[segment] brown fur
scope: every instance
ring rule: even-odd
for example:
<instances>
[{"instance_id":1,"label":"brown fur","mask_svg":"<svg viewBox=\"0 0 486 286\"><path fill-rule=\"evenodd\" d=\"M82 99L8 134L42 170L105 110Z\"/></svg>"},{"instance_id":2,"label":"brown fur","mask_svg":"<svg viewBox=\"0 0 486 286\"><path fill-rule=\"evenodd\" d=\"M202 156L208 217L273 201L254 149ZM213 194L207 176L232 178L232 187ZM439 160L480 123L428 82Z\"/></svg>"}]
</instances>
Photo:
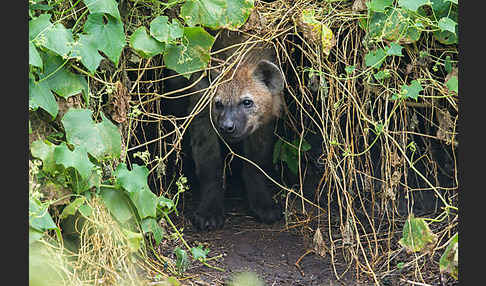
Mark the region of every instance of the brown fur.
<instances>
[{"instance_id":1,"label":"brown fur","mask_svg":"<svg viewBox=\"0 0 486 286\"><path fill-rule=\"evenodd\" d=\"M246 96L254 101L256 107L252 114L248 119L248 125L252 130L251 134L262 125L268 124L273 119L280 116L282 101L280 94L273 96L263 83L255 79L252 75L256 66L256 63L246 60L234 73L230 71L222 79L223 83L218 86L213 101L219 100L228 105L236 103L240 100L242 96ZM232 81L227 79L232 77Z\"/></svg>"}]
</instances>

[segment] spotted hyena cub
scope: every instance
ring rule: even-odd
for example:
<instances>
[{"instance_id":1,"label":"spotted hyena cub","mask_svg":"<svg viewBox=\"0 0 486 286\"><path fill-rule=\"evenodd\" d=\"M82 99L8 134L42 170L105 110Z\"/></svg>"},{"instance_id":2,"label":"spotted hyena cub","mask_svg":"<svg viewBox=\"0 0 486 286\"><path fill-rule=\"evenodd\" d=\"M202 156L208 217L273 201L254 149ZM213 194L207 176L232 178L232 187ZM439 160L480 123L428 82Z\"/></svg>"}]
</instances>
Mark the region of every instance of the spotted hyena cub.
<instances>
[{"instance_id":1,"label":"spotted hyena cub","mask_svg":"<svg viewBox=\"0 0 486 286\"><path fill-rule=\"evenodd\" d=\"M199 180L201 198L192 219L193 226L199 230L211 230L221 228L224 223L224 189L223 174L224 160L220 145L221 138L230 145L241 145L242 155L255 163L269 175L272 167L272 153L275 140L273 133L275 120L279 115L282 108L282 93L284 86L284 79L281 71L275 63L275 53L273 47L259 45L250 49L244 49L245 54L233 68L223 74L219 74L218 84L210 106L196 116L190 126L190 139L196 174ZM252 215L264 223L272 223L282 218L282 208L273 202L271 189L267 186L268 180L262 172L248 162L243 162L241 174L249 205ZM244 37L225 31L216 42L213 49L217 50L244 41ZM223 60L234 54L236 48L228 49L226 53L217 53ZM189 110L193 109L203 92L198 96L191 96ZM196 85L196 90L209 86L209 81L205 80Z\"/></svg>"}]
</instances>

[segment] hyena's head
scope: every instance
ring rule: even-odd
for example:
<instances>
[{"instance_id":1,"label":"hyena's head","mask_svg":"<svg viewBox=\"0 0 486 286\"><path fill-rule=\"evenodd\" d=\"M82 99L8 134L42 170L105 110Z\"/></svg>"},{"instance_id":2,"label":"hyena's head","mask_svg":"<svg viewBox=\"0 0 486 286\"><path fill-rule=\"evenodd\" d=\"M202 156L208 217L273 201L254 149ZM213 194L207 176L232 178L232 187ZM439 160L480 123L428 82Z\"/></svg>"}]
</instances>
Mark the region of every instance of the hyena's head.
<instances>
[{"instance_id":1,"label":"hyena's head","mask_svg":"<svg viewBox=\"0 0 486 286\"><path fill-rule=\"evenodd\" d=\"M234 143L242 140L251 134L261 126L268 123L274 118L279 116L282 103L282 91L284 87L284 80L281 72L277 65L267 60L260 60L257 64L242 65L236 72L231 80L227 81L223 79L223 83L218 86L212 102L212 118L221 135L227 140Z\"/></svg>"}]
</instances>

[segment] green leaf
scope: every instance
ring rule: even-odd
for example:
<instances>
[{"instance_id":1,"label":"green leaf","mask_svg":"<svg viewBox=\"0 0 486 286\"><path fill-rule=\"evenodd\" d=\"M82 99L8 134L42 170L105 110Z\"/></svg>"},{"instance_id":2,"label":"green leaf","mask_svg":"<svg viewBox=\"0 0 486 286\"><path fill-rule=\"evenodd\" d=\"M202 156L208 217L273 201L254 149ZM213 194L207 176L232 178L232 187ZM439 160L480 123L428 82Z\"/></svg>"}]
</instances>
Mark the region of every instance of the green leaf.
<instances>
[{"instance_id":1,"label":"green leaf","mask_svg":"<svg viewBox=\"0 0 486 286\"><path fill-rule=\"evenodd\" d=\"M281 155L281 160L285 162L290 171L296 175L299 173L299 156L298 152L299 142L300 138L297 138L292 141L292 144L285 142L282 147ZM301 152L309 151L311 147L310 144L306 142L308 141L302 140Z\"/></svg>"},{"instance_id":2,"label":"green leaf","mask_svg":"<svg viewBox=\"0 0 486 286\"><path fill-rule=\"evenodd\" d=\"M50 21L51 15L46 13L33 18L29 21L29 41L40 42L44 42L40 40L40 35L44 33L45 33L46 29L52 25Z\"/></svg>"},{"instance_id":3,"label":"green leaf","mask_svg":"<svg viewBox=\"0 0 486 286\"><path fill-rule=\"evenodd\" d=\"M66 282L68 278L65 271L68 264L66 253L61 255L61 250L56 247L61 247L58 242L55 246L51 242L47 242L51 239L46 239L40 243L32 243L28 249L28 257L29 285L39 286L71 284ZM58 250L55 253L54 249Z\"/></svg>"},{"instance_id":4,"label":"green leaf","mask_svg":"<svg viewBox=\"0 0 486 286\"><path fill-rule=\"evenodd\" d=\"M452 67L451 56L447 55L449 56L446 56L444 67L446 72L449 73L452 71Z\"/></svg>"},{"instance_id":5,"label":"green leaf","mask_svg":"<svg viewBox=\"0 0 486 286\"><path fill-rule=\"evenodd\" d=\"M87 179L81 178L77 172L74 172L74 169L67 169L69 177L69 182L74 193L79 194L80 194L94 187L98 187L101 183L101 178L100 174L97 173L96 169L92 169Z\"/></svg>"},{"instance_id":6,"label":"green leaf","mask_svg":"<svg viewBox=\"0 0 486 286\"><path fill-rule=\"evenodd\" d=\"M296 138L290 143L285 142L279 139L276 143L274 147L273 160L274 165L280 157L280 161L284 161L291 172L297 175L298 173L298 158L299 146L300 138ZM300 151L305 152L311 149L312 146L304 139L303 139Z\"/></svg>"},{"instance_id":7,"label":"green leaf","mask_svg":"<svg viewBox=\"0 0 486 286\"><path fill-rule=\"evenodd\" d=\"M157 206L160 207L163 212L167 213L171 211L175 206L173 201L172 200L167 198L162 195L158 197L157 201Z\"/></svg>"},{"instance_id":8,"label":"green leaf","mask_svg":"<svg viewBox=\"0 0 486 286\"><path fill-rule=\"evenodd\" d=\"M43 205L38 200L33 198L29 198L29 225L33 228L38 231L45 232L43 231L54 229L58 229L57 225L53 221L48 211L48 205Z\"/></svg>"},{"instance_id":9,"label":"green leaf","mask_svg":"<svg viewBox=\"0 0 486 286\"><path fill-rule=\"evenodd\" d=\"M294 156L297 157L298 155L298 146L294 145L296 141L295 139L291 142L293 143L289 143L285 142L285 144L283 146L283 153L289 154Z\"/></svg>"},{"instance_id":10,"label":"green leaf","mask_svg":"<svg viewBox=\"0 0 486 286\"><path fill-rule=\"evenodd\" d=\"M403 85L402 87L402 91L404 91L405 97L406 98L411 98L417 100L419 94L423 89L423 88L418 80L413 80L410 85Z\"/></svg>"},{"instance_id":11,"label":"green leaf","mask_svg":"<svg viewBox=\"0 0 486 286\"><path fill-rule=\"evenodd\" d=\"M92 74L95 72L103 58L98 52L98 48L100 45L98 42L98 37L94 35L90 34L80 34L78 40L78 45L73 48L73 57L78 58L81 62Z\"/></svg>"},{"instance_id":12,"label":"green leaf","mask_svg":"<svg viewBox=\"0 0 486 286\"><path fill-rule=\"evenodd\" d=\"M376 73L373 75L376 80L381 82L383 80L387 78L390 78L391 76L389 71L387 70L380 70L380 71Z\"/></svg>"},{"instance_id":13,"label":"green leaf","mask_svg":"<svg viewBox=\"0 0 486 286\"><path fill-rule=\"evenodd\" d=\"M458 23L454 21L448 17L444 17L440 19L438 23L438 27L443 31L448 31L454 34L455 35L456 33L455 28L457 24Z\"/></svg>"},{"instance_id":14,"label":"green leaf","mask_svg":"<svg viewBox=\"0 0 486 286\"><path fill-rule=\"evenodd\" d=\"M298 157L292 153L286 153L285 161L289 169L293 174L297 175L298 173Z\"/></svg>"},{"instance_id":15,"label":"green leaf","mask_svg":"<svg viewBox=\"0 0 486 286\"><path fill-rule=\"evenodd\" d=\"M151 21L150 26L150 35L160 42L162 42L168 44L170 41L169 27L168 18L167 16L159 16L157 17Z\"/></svg>"},{"instance_id":16,"label":"green leaf","mask_svg":"<svg viewBox=\"0 0 486 286\"><path fill-rule=\"evenodd\" d=\"M431 5L435 15L436 19L438 19L447 16L451 16L453 20L454 19L457 19L457 9L452 9L455 7L452 5L452 1L448 0L433 0Z\"/></svg>"},{"instance_id":17,"label":"green leaf","mask_svg":"<svg viewBox=\"0 0 486 286\"><path fill-rule=\"evenodd\" d=\"M312 146L304 139L302 139L301 150L301 151L305 152L310 150Z\"/></svg>"},{"instance_id":18,"label":"green leaf","mask_svg":"<svg viewBox=\"0 0 486 286\"><path fill-rule=\"evenodd\" d=\"M65 207L59 217L60 219L64 219L69 216L72 215L74 215L79 208L85 203L86 199L86 197L82 196L77 198L76 199Z\"/></svg>"},{"instance_id":19,"label":"green leaf","mask_svg":"<svg viewBox=\"0 0 486 286\"><path fill-rule=\"evenodd\" d=\"M184 30L184 26L176 19L174 17L171 24L169 24L169 40L173 41L175 40L183 37Z\"/></svg>"},{"instance_id":20,"label":"green leaf","mask_svg":"<svg viewBox=\"0 0 486 286\"><path fill-rule=\"evenodd\" d=\"M105 205L113 216L120 224L125 225L132 219L135 219L135 215L129 202L129 199L125 193L121 189L117 189L105 188L101 187L100 190L100 194L103 201Z\"/></svg>"},{"instance_id":21,"label":"green leaf","mask_svg":"<svg viewBox=\"0 0 486 286\"><path fill-rule=\"evenodd\" d=\"M365 65L368 67L373 67L377 69L378 69L382 66L381 65L386 58L387 56L385 50L382 48L378 48L377 50L371 51L367 54L365 56Z\"/></svg>"},{"instance_id":22,"label":"green leaf","mask_svg":"<svg viewBox=\"0 0 486 286\"><path fill-rule=\"evenodd\" d=\"M398 56L403 56L402 51L403 47L397 43L393 42L392 42L388 48L386 52L387 55Z\"/></svg>"},{"instance_id":23,"label":"green leaf","mask_svg":"<svg viewBox=\"0 0 486 286\"><path fill-rule=\"evenodd\" d=\"M352 66L346 66L345 69L346 74L352 74L356 68L354 65Z\"/></svg>"},{"instance_id":24,"label":"green leaf","mask_svg":"<svg viewBox=\"0 0 486 286\"><path fill-rule=\"evenodd\" d=\"M55 170L56 169L56 165L54 157L54 153L55 147L52 143L46 140L45 141L41 140L36 140L31 144L30 148L32 156L36 158L40 159L43 161L43 165L42 169L47 172L51 172Z\"/></svg>"},{"instance_id":25,"label":"green leaf","mask_svg":"<svg viewBox=\"0 0 486 286\"><path fill-rule=\"evenodd\" d=\"M142 166L135 164L132 165L132 170L130 171L127 169L127 165L124 163L120 163L114 173L116 179L116 183L128 192L129 194L134 193L142 189L148 188L147 182L149 171L146 166Z\"/></svg>"},{"instance_id":26,"label":"green leaf","mask_svg":"<svg viewBox=\"0 0 486 286\"><path fill-rule=\"evenodd\" d=\"M394 94L390 99L395 100L401 98L406 99L411 98L417 101L419 93L423 90L423 88L418 80L413 80L410 85L405 85L407 84L402 85L401 91L400 94Z\"/></svg>"},{"instance_id":27,"label":"green leaf","mask_svg":"<svg viewBox=\"0 0 486 286\"><path fill-rule=\"evenodd\" d=\"M106 156L119 157L121 152L121 136L116 126L102 114L102 122L95 124L91 118L92 111L87 109L82 109L70 108L61 121L63 123L66 134L67 143L68 142L76 146L84 147L88 152L98 160L102 160Z\"/></svg>"},{"instance_id":28,"label":"green leaf","mask_svg":"<svg viewBox=\"0 0 486 286\"><path fill-rule=\"evenodd\" d=\"M131 35L130 40L130 45L141 57L145 58L149 58L159 54L163 53L165 49L165 44L158 41L147 33L145 27L141 26Z\"/></svg>"},{"instance_id":29,"label":"green leaf","mask_svg":"<svg viewBox=\"0 0 486 286\"><path fill-rule=\"evenodd\" d=\"M90 35L92 43L97 49L101 51L116 65L118 65L119 59L126 42L123 24L119 19L109 16L105 17L101 14L90 14L88 16L83 30L85 34ZM92 51L92 47L85 47L81 46L80 49L79 54L86 54ZM86 51L80 52L85 48L88 50Z\"/></svg>"},{"instance_id":30,"label":"green leaf","mask_svg":"<svg viewBox=\"0 0 486 286\"><path fill-rule=\"evenodd\" d=\"M66 29L61 23L53 24L50 21L51 14L43 14L29 21L29 42L31 42L37 46L42 46L63 57L67 57L71 51L74 40L70 29Z\"/></svg>"},{"instance_id":31,"label":"green leaf","mask_svg":"<svg viewBox=\"0 0 486 286\"><path fill-rule=\"evenodd\" d=\"M369 18L369 25L367 25L367 31L370 38L380 40L386 40L392 42L397 42L406 44L415 42L420 38L421 32L414 24L417 17L414 13L408 10L399 8L397 9L388 9L383 13L376 12L371 14ZM406 21L403 19L410 19Z\"/></svg>"},{"instance_id":32,"label":"green leaf","mask_svg":"<svg viewBox=\"0 0 486 286\"><path fill-rule=\"evenodd\" d=\"M210 51L215 39L201 27L184 27L184 39L182 44L178 45L169 45L164 55L164 61L168 68L182 74L187 78L189 78L192 72L203 69L208 65L210 58Z\"/></svg>"},{"instance_id":33,"label":"green leaf","mask_svg":"<svg viewBox=\"0 0 486 286\"><path fill-rule=\"evenodd\" d=\"M116 125L114 125L102 112L101 114L102 122L95 124L95 128L99 129L99 133L105 147L105 153L112 156L116 158L120 157L121 153L121 135Z\"/></svg>"},{"instance_id":34,"label":"green leaf","mask_svg":"<svg viewBox=\"0 0 486 286\"><path fill-rule=\"evenodd\" d=\"M380 135L382 132L384 128L384 124L382 123L376 123L374 127L375 127L375 133L376 135Z\"/></svg>"},{"instance_id":35,"label":"green leaf","mask_svg":"<svg viewBox=\"0 0 486 286\"><path fill-rule=\"evenodd\" d=\"M29 3L29 10L37 10L48 11L52 9L53 7L49 5L36 3L34 4Z\"/></svg>"},{"instance_id":36,"label":"green leaf","mask_svg":"<svg viewBox=\"0 0 486 286\"><path fill-rule=\"evenodd\" d=\"M398 5L412 11L416 12L418 8L422 6L427 4L430 5L430 1L428 0L398 0Z\"/></svg>"},{"instance_id":37,"label":"green leaf","mask_svg":"<svg viewBox=\"0 0 486 286\"><path fill-rule=\"evenodd\" d=\"M29 227L29 245L36 241L40 240L44 235L44 232L39 231L31 227Z\"/></svg>"},{"instance_id":38,"label":"green leaf","mask_svg":"<svg viewBox=\"0 0 486 286\"><path fill-rule=\"evenodd\" d=\"M92 212L92 208L87 204L82 204L84 205L81 205L78 209L81 214L86 217L90 217Z\"/></svg>"},{"instance_id":39,"label":"green leaf","mask_svg":"<svg viewBox=\"0 0 486 286\"><path fill-rule=\"evenodd\" d=\"M88 84L86 79L83 75L75 74L68 70L65 65L65 61L59 56L55 54L51 53L43 53L43 60L45 63L45 67L43 72L39 76L43 79L47 77L46 81L48 84L50 89L60 96L65 98L82 93L87 97L88 91Z\"/></svg>"},{"instance_id":40,"label":"green leaf","mask_svg":"<svg viewBox=\"0 0 486 286\"><path fill-rule=\"evenodd\" d=\"M439 261L440 271L442 273L449 273L454 279L458 280L458 245L459 247L458 240L458 233L455 233L446 249L441 257Z\"/></svg>"},{"instance_id":41,"label":"green leaf","mask_svg":"<svg viewBox=\"0 0 486 286\"><path fill-rule=\"evenodd\" d=\"M390 78L391 74L390 76L389 70L380 70L380 71L376 73L373 75L376 80L380 81L384 80L382 79Z\"/></svg>"},{"instance_id":42,"label":"green leaf","mask_svg":"<svg viewBox=\"0 0 486 286\"><path fill-rule=\"evenodd\" d=\"M366 2L366 4L369 10L376 12L384 12L385 10L385 8L390 7L393 5L393 0L371 0L370 2Z\"/></svg>"},{"instance_id":43,"label":"green leaf","mask_svg":"<svg viewBox=\"0 0 486 286\"><path fill-rule=\"evenodd\" d=\"M402 233L402 237L399 242L409 253L413 252L426 251L431 251L437 240L437 236L432 232L423 218L415 218L412 213L405 223L403 229Z\"/></svg>"},{"instance_id":44,"label":"green leaf","mask_svg":"<svg viewBox=\"0 0 486 286\"><path fill-rule=\"evenodd\" d=\"M188 26L193 26L202 25L214 29L226 28L232 30L236 29L245 23L249 16L254 6L254 0L230 0L226 1L220 0L188 0L182 5L180 15Z\"/></svg>"},{"instance_id":45,"label":"green leaf","mask_svg":"<svg viewBox=\"0 0 486 286\"><path fill-rule=\"evenodd\" d=\"M158 202L156 195L151 192L148 186L147 181L149 170L144 166L140 166L136 164L132 164L132 170L128 171L126 164L120 163L115 171L116 180L117 184L127 191L130 198L136 207L141 219L148 217L156 217L156 207Z\"/></svg>"},{"instance_id":46,"label":"green leaf","mask_svg":"<svg viewBox=\"0 0 486 286\"><path fill-rule=\"evenodd\" d=\"M53 119L57 116L59 109L56 100L54 96L51 92L47 81L36 82L29 78L29 109L36 110L40 107L46 111L51 115Z\"/></svg>"},{"instance_id":47,"label":"green leaf","mask_svg":"<svg viewBox=\"0 0 486 286\"><path fill-rule=\"evenodd\" d=\"M311 149L311 145L304 139L302 139L301 149L301 152L305 152ZM300 142L300 138L295 138L292 142L292 144L296 152L299 147ZM297 152L294 153L297 154Z\"/></svg>"},{"instance_id":48,"label":"green leaf","mask_svg":"<svg viewBox=\"0 0 486 286\"><path fill-rule=\"evenodd\" d=\"M192 247L191 249L191 253L194 259L197 260L203 261L206 259L208 252L209 254L209 249L203 249L203 246L199 245L201 246L196 247Z\"/></svg>"},{"instance_id":49,"label":"green leaf","mask_svg":"<svg viewBox=\"0 0 486 286\"><path fill-rule=\"evenodd\" d=\"M278 139L274 146L273 155L273 161L272 159L273 164L276 164L278 159L280 158L281 153L281 149L283 141L279 139Z\"/></svg>"},{"instance_id":50,"label":"green leaf","mask_svg":"<svg viewBox=\"0 0 486 286\"><path fill-rule=\"evenodd\" d=\"M456 34L449 31L435 31L433 34L434 38L436 38L441 44L448 45L454 44L458 43L458 38Z\"/></svg>"},{"instance_id":51,"label":"green leaf","mask_svg":"<svg viewBox=\"0 0 486 286\"><path fill-rule=\"evenodd\" d=\"M183 34L183 27L176 19L172 19L172 23L168 22L168 16L157 16L150 24L150 35L160 42L167 44L174 42L177 38L182 38Z\"/></svg>"},{"instance_id":52,"label":"green leaf","mask_svg":"<svg viewBox=\"0 0 486 286\"><path fill-rule=\"evenodd\" d=\"M141 219L148 217L156 217L156 211L157 199L156 195L151 192L147 187L146 189L141 189L135 192L129 194L129 197L136 207L139 215Z\"/></svg>"},{"instance_id":53,"label":"green leaf","mask_svg":"<svg viewBox=\"0 0 486 286\"><path fill-rule=\"evenodd\" d=\"M458 91L458 80L457 76L451 76L446 83L445 82L447 88L452 91L454 91L457 95Z\"/></svg>"},{"instance_id":54,"label":"green leaf","mask_svg":"<svg viewBox=\"0 0 486 286\"><path fill-rule=\"evenodd\" d=\"M37 49L32 42L29 41L29 64L37 67L42 68L43 67L43 63L41 58L37 50Z\"/></svg>"},{"instance_id":55,"label":"green leaf","mask_svg":"<svg viewBox=\"0 0 486 286\"><path fill-rule=\"evenodd\" d=\"M140 250L142 246L144 241L144 237L141 233L135 232L122 228L122 230L127 240L127 243L129 248L132 252L136 252Z\"/></svg>"},{"instance_id":56,"label":"green leaf","mask_svg":"<svg viewBox=\"0 0 486 286\"><path fill-rule=\"evenodd\" d=\"M70 151L67 147L65 141L60 145L54 145L48 141L36 140L31 145L31 152L32 156L41 159L43 162L42 170L51 174L59 175L60 174L55 172L62 172L65 183L69 184L72 190L76 193L81 193L94 186L98 186L101 179L100 175L96 171L95 166L90 161L84 149L75 149L74 151Z\"/></svg>"},{"instance_id":57,"label":"green leaf","mask_svg":"<svg viewBox=\"0 0 486 286\"><path fill-rule=\"evenodd\" d=\"M119 15L118 5L115 0L83 0L83 1L88 8L88 9L92 14L97 13L106 13L116 18L116 19L120 19L120 13Z\"/></svg>"},{"instance_id":58,"label":"green leaf","mask_svg":"<svg viewBox=\"0 0 486 286\"><path fill-rule=\"evenodd\" d=\"M60 23L55 24L55 25L48 27L45 33L46 41L43 46L61 56L67 59L71 51L74 42L71 30L64 27L65 26Z\"/></svg>"},{"instance_id":59,"label":"green leaf","mask_svg":"<svg viewBox=\"0 0 486 286\"><path fill-rule=\"evenodd\" d=\"M227 3L227 8L224 15L224 28L232 30L236 29L243 25L247 20L254 6L254 0L228 0Z\"/></svg>"},{"instance_id":60,"label":"green leaf","mask_svg":"<svg viewBox=\"0 0 486 286\"><path fill-rule=\"evenodd\" d=\"M186 270L190 263L189 258L185 250L181 249L180 247L176 247L174 250L174 252L176 256L176 267L179 273L182 273Z\"/></svg>"},{"instance_id":61,"label":"green leaf","mask_svg":"<svg viewBox=\"0 0 486 286\"><path fill-rule=\"evenodd\" d=\"M143 219L141 223L141 227L144 234L151 232L152 233L157 245L161 242L165 234L165 233L164 229L160 226L154 218L150 217Z\"/></svg>"},{"instance_id":62,"label":"green leaf","mask_svg":"<svg viewBox=\"0 0 486 286\"><path fill-rule=\"evenodd\" d=\"M117 65L122 51L125 44L125 36L123 28L123 25L120 20L109 16L106 17L106 24L102 14L95 14L93 15L88 15L87 21L84 27L84 34L79 34L78 43L73 49L73 57L78 58L91 73L94 73L103 58L98 51L104 52L111 61Z\"/></svg>"},{"instance_id":63,"label":"green leaf","mask_svg":"<svg viewBox=\"0 0 486 286\"><path fill-rule=\"evenodd\" d=\"M88 180L95 165L91 163L89 159L85 149L81 146L76 148L71 152L64 141L58 146L56 146L54 152L54 156L56 164L60 164L67 168L72 167L78 171L81 176L83 180Z\"/></svg>"},{"instance_id":64,"label":"green leaf","mask_svg":"<svg viewBox=\"0 0 486 286\"><path fill-rule=\"evenodd\" d=\"M188 0L182 5L180 15L188 26L192 26L201 25L214 29L219 29L222 25L222 21L223 15L227 6L226 1L222 0Z\"/></svg>"},{"instance_id":65,"label":"green leaf","mask_svg":"<svg viewBox=\"0 0 486 286\"><path fill-rule=\"evenodd\" d=\"M436 19L441 19L438 24L441 24L440 29L433 32L433 35L436 40L445 45L458 44L458 27L457 23L458 19L458 12L457 6L452 4L454 1L442 0L434 0L432 3L432 8ZM451 22L443 18L449 18L453 21ZM454 30L452 30L452 26L455 26Z\"/></svg>"}]
</instances>

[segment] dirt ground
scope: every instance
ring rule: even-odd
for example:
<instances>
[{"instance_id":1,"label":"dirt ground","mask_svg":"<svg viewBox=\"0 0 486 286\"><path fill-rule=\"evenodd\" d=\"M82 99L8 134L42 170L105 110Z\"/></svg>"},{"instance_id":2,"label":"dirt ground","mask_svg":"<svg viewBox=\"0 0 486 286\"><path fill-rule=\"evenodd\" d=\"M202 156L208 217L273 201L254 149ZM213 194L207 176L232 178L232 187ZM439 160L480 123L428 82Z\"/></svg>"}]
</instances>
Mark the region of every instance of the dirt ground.
<instances>
[{"instance_id":1,"label":"dirt ground","mask_svg":"<svg viewBox=\"0 0 486 286\"><path fill-rule=\"evenodd\" d=\"M286 229L284 219L272 225L268 225L258 222L252 217L248 215L248 207L242 194L241 185L237 181L230 181L232 192L225 195L225 224L222 230L206 232L195 232L188 219L195 208L194 201L189 198L184 206L185 215L175 218L175 224L184 228L184 239L192 246L202 245L210 250L207 256L210 265L225 269L220 271L208 267L200 263L193 263L184 273L184 277L180 281L184 285L220 285L229 286L229 282L240 272L253 272L267 286L275 285L290 286L357 285L364 286L376 284L364 273L357 277L354 263L349 267L341 251L335 251L334 266L329 252L324 257L309 251L313 248L312 241L312 234L302 234L300 229ZM378 278L381 285L391 286L406 285L407 276L400 272L396 272L386 277ZM430 269L425 276L433 275L432 279L426 278L434 285L449 286L458 284L452 278L441 281L440 276L435 274L438 269ZM175 258L172 252L173 247L168 247L164 256ZM324 226L321 230L326 246L327 230ZM260 286L254 283L240 284L230 286ZM396 258L402 261L407 261L409 255L403 252L404 258Z\"/></svg>"},{"instance_id":2,"label":"dirt ground","mask_svg":"<svg viewBox=\"0 0 486 286\"><path fill-rule=\"evenodd\" d=\"M210 249L208 258L219 256L221 257L213 260L209 264L223 268L224 272L209 268L200 264L196 265L185 272L190 278L184 281L193 285L226 285L237 273L249 271L255 273L267 285L290 285L294 286L303 285L367 285L357 283L352 270L347 271L341 279L336 279L329 255L321 257L314 253L310 253L304 256L299 262L300 269L295 264L311 247L304 242L302 237L292 231L287 231L283 221L270 225L263 224L246 215L244 209L233 208L226 211L226 219L224 228L220 230L202 233L193 231L191 227L184 231L184 237L192 245L204 245ZM345 272L345 265L336 264L336 270L339 275Z\"/></svg>"}]
</instances>

